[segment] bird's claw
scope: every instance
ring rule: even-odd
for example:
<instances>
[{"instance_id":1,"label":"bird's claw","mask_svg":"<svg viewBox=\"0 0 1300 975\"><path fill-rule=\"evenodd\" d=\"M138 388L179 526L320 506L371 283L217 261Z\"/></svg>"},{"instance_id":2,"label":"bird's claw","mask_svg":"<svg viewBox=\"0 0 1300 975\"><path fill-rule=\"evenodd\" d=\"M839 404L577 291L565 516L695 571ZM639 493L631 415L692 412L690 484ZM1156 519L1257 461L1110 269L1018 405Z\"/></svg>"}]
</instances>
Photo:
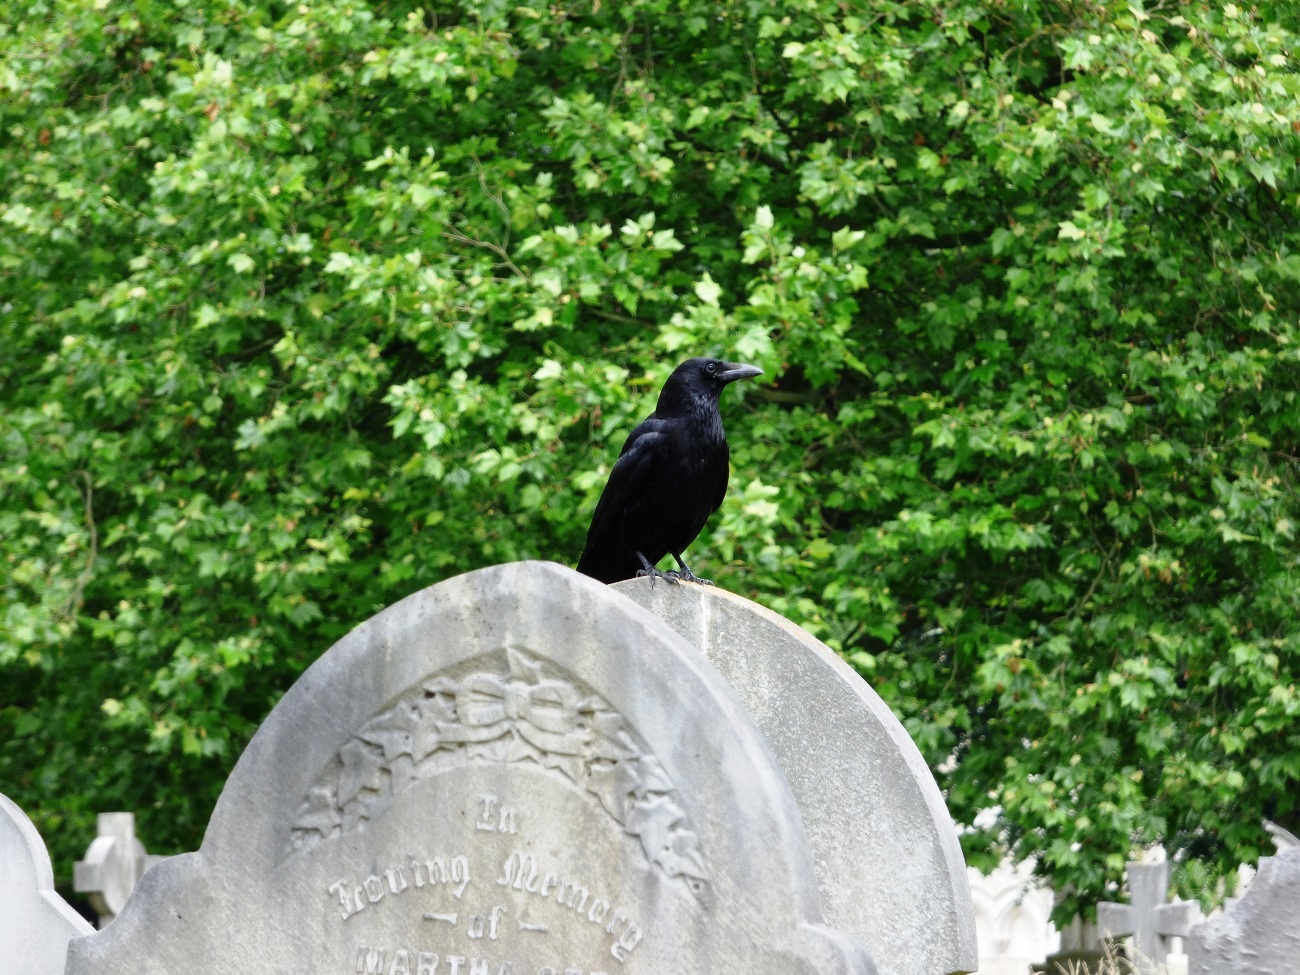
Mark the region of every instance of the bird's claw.
<instances>
[{"instance_id":1,"label":"bird's claw","mask_svg":"<svg viewBox=\"0 0 1300 975\"><path fill-rule=\"evenodd\" d=\"M716 584L711 580L696 576L692 571L687 568L683 568L679 573L674 573L684 580L693 583L706 586L713 586Z\"/></svg>"},{"instance_id":2,"label":"bird's claw","mask_svg":"<svg viewBox=\"0 0 1300 975\"><path fill-rule=\"evenodd\" d=\"M678 583L681 577L675 570L666 572L657 568L651 568L638 570L636 574L637 578L644 577L649 577L652 587L656 578L662 578L675 585Z\"/></svg>"}]
</instances>

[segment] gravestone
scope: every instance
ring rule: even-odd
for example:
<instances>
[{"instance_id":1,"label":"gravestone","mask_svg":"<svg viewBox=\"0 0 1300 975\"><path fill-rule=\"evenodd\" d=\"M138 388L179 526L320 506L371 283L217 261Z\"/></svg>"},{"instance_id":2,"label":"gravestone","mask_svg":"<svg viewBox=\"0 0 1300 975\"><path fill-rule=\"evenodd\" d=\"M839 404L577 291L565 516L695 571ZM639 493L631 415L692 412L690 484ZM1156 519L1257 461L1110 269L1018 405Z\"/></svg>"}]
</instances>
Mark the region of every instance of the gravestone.
<instances>
[{"instance_id":1,"label":"gravestone","mask_svg":"<svg viewBox=\"0 0 1300 975\"><path fill-rule=\"evenodd\" d=\"M100 813L97 818L97 836L88 849L84 860L77 862L74 867L74 890L85 893L98 915L98 927L104 928L121 909L145 870L167 858L148 854L143 845L135 836L135 814L128 812Z\"/></svg>"},{"instance_id":2,"label":"gravestone","mask_svg":"<svg viewBox=\"0 0 1300 975\"><path fill-rule=\"evenodd\" d=\"M823 923L811 854L796 804L770 748L722 677L671 628L611 589L555 564L519 563L469 573L414 594L364 623L326 652L289 690L250 742L218 801L199 851L171 858L148 871L111 926L69 945L67 975L143 975L302 971L347 975L650 975L713 975L720 972L872 975L875 966L857 940Z\"/></svg>"},{"instance_id":3,"label":"gravestone","mask_svg":"<svg viewBox=\"0 0 1300 975\"><path fill-rule=\"evenodd\" d=\"M1188 975L1293 975L1300 970L1300 845L1283 830L1274 834L1278 855L1260 858L1257 872L1245 894L1223 913L1193 928L1187 940Z\"/></svg>"},{"instance_id":4,"label":"gravestone","mask_svg":"<svg viewBox=\"0 0 1300 975\"><path fill-rule=\"evenodd\" d=\"M56 892L48 853L35 827L18 806L0 793L0 972L22 975L62 975L69 939L93 932L92 926L73 910Z\"/></svg>"},{"instance_id":5,"label":"gravestone","mask_svg":"<svg viewBox=\"0 0 1300 975\"><path fill-rule=\"evenodd\" d=\"M826 922L854 935L866 945L883 975L945 975L976 970L978 952L970 887L957 833L932 774L905 729L873 689L824 644L779 615L740 596L715 588L635 579L613 587L656 614L702 652L732 686L772 746L793 789L810 836Z\"/></svg>"},{"instance_id":6,"label":"gravestone","mask_svg":"<svg viewBox=\"0 0 1300 975\"><path fill-rule=\"evenodd\" d=\"M1048 955L1060 949L1060 935L1051 922L1050 915L1053 905L1053 891L1035 884L1032 861L1013 862L1005 861L987 875L968 868L979 947L979 975L1026 975L1032 964L1043 962Z\"/></svg>"},{"instance_id":7,"label":"gravestone","mask_svg":"<svg viewBox=\"0 0 1300 975\"><path fill-rule=\"evenodd\" d=\"M1132 936L1137 956L1134 960L1138 966L1164 965L1170 953L1171 939L1185 937L1193 926L1202 920L1199 904L1191 901L1166 902L1169 882L1170 863L1164 860L1150 863L1130 862L1126 864L1126 877L1130 898L1130 904L1103 902L1097 905L1097 928L1103 938L1117 938Z\"/></svg>"},{"instance_id":8,"label":"gravestone","mask_svg":"<svg viewBox=\"0 0 1300 975\"><path fill-rule=\"evenodd\" d=\"M1106 972L1108 966L1107 953L1098 936L1095 923L1076 915L1060 932L1060 946L1057 950L1049 954L1043 962L1030 964L1030 972L1048 975L1112 975ZM1055 902L1059 902L1061 892L1055 891L1053 897Z\"/></svg>"}]
</instances>

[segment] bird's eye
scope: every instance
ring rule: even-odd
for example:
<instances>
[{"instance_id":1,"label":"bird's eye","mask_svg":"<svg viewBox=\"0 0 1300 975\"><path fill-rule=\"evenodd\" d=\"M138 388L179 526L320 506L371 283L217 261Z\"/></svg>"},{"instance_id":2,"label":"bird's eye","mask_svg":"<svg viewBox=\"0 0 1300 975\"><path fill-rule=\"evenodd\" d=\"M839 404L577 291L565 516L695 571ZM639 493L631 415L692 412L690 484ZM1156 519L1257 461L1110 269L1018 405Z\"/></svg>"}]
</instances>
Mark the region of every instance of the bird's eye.
<instances>
[{"instance_id":1,"label":"bird's eye","mask_svg":"<svg viewBox=\"0 0 1300 975\"><path fill-rule=\"evenodd\" d=\"M706 366L706 371L710 374L715 374L717 370L717 363L710 361Z\"/></svg>"}]
</instances>

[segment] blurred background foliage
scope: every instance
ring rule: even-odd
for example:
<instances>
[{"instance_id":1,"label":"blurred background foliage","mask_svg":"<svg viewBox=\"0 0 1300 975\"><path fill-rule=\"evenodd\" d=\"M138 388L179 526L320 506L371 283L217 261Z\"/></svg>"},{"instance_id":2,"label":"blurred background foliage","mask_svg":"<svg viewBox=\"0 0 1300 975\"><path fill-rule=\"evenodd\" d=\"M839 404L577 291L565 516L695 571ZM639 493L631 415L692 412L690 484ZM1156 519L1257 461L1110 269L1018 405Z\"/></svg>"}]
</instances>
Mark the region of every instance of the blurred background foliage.
<instances>
[{"instance_id":1,"label":"blurred background foliage","mask_svg":"<svg viewBox=\"0 0 1300 975\"><path fill-rule=\"evenodd\" d=\"M796 620L841 652L893 707L933 766L959 822L999 806L997 824L964 837L972 864L1031 855L1066 898L1059 917L1115 892L1125 859L1152 842L1166 844L1185 892L1201 893L1267 848L1261 817L1296 826L1300 779L1300 600L1296 546L1300 368L1300 113L1296 5L1092 0L403 2L399 0L10 0L0 38L0 787L33 815L66 881L102 810L133 809L155 853L194 848L225 778L251 733L299 672L349 628L408 593L468 569L521 558L575 562L596 497L621 443L678 359L707 352L757 363L767 378L724 397L735 470L729 499L691 552L700 571Z\"/></svg>"}]
</instances>

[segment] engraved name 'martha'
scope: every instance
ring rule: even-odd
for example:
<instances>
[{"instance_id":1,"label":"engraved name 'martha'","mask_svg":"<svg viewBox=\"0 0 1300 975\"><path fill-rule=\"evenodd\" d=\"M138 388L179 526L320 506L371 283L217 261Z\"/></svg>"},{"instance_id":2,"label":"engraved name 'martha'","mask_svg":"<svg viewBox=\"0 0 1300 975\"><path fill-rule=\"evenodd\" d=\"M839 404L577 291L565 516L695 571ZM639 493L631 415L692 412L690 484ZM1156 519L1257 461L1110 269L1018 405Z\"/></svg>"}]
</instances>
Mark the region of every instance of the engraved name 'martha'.
<instances>
[{"instance_id":1,"label":"engraved name 'martha'","mask_svg":"<svg viewBox=\"0 0 1300 975\"><path fill-rule=\"evenodd\" d=\"M404 948L394 949L361 945L358 949L355 971L356 975L610 975L606 972L569 967L560 969L553 966L523 966L518 969L509 961L497 960L489 957L456 955L442 955L432 952Z\"/></svg>"}]
</instances>

